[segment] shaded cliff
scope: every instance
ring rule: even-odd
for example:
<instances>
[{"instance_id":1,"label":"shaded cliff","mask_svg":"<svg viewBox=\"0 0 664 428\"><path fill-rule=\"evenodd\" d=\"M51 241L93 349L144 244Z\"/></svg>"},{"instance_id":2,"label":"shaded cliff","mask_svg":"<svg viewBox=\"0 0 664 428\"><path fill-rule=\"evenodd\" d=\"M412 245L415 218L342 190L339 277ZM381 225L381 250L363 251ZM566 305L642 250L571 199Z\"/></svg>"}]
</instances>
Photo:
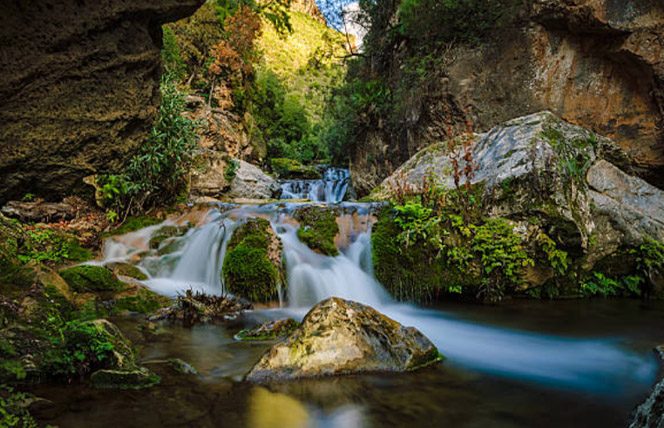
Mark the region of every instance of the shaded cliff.
<instances>
[{"instance_id":1,"label":"shaded cliff","mask_svg":"<svg viewBox=\"0 0 664 428\"><path fill-rule=\"evenodd\" d=\"M466 130L485 131L503 121L544 109L552 111L568 121L591 129L616 141L634 160L634 166L641 176L660 187L664 182L664 5L660 0L560 0L520 1L505 1L504 9L509 16L500 23L488 22L490 30L471 42L455 40L434 40L404 33L399 1L387 1L381 4L382 11L371 11L373 27L366 40L368 47L361 74L363 79L377 79L387 86L391 104L383 113L376 115L350 151L356 187L366 193L420 148ZM481 14L470 11L472 19L482 20Z\"/></svg>"},{"instance_id":2,"label":"shaded cliff","mask_svg":"<svg viewBox=\"0 0 664 428\"><path fill-rule=\"evenodd\" d=\"M20 197L28 192L53 199L81 189L83 177L102 171L111 171L120 167L148 136L159 105L160 49L162 42L161 24L191 15L204 0L109 0L95 1L59 0L31 1L7 0L0 7L0 184L0 201Z\"/></svg>"}]
</instances>

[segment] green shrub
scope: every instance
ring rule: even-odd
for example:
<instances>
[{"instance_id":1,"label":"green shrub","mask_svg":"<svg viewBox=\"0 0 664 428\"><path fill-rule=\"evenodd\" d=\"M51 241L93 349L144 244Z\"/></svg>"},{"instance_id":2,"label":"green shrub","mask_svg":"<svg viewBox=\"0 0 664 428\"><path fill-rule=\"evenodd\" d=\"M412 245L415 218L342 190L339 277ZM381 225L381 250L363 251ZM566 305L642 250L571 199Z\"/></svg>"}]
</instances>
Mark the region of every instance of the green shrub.
<instances>
[{"instance_id":1,"label":"green shrub","mask_svg":"<svg viewBox=\"0 0 664 428\"><path fill-rule=\"evenodd\" d=\"M589 297L597 296L606 297L626 296L627 297L641 295L640 285L643 279L637 276L628 276L621 279L615 279L607 276L600 272L593 272L591 277L582 282L580 288L582 295Z\"/></svg>"},{"instance_id":2,"label":"green shrub","mask_svg":"<svg viewBox=\"0 0 664 428\"><path fill-rule=\"evenodd\" d=\"M193 154L197 146L196 123L182 115L185 110L184 94L180 92L171 76L165 75L161 83L162 99L158 116L149 138L139 151L131 160L124 173L99 177L98 184L107 207L119 213L144 211L151 207L172 203L186 188L186 177L193 162Z\"/></svg>"},{"instance_id":3,"label":"green shrub","mask_svg":"<svg viewBox=\"0 0 664 428\"><path fill-rule=\"evenodd\" d=\"M28 410L28 405L32 400L33 396L25 393L16 391L11 387L4 385L0 385L0 427L5 427L10 428L14 427L29 428L36 428L39 426Z\"/></svg>"}]
</instances>

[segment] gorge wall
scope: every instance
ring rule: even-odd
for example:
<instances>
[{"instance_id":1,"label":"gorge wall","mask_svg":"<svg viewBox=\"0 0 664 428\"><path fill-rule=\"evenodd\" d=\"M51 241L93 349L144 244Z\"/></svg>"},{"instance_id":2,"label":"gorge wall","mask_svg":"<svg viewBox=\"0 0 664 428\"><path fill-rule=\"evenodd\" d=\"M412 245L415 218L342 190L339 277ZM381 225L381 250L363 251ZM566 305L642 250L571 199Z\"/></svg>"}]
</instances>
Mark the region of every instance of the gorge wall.
<instances>
[{"instance_id":1,"label":"gorge wall","mask_svg":"<svg viewBox=\"0 0 664 428\"><path fill-rule=\"evenodd\" d=\"M659 0L531 0L520 2L509 25L497 28L477 45L448 43L432 52L436 65L424 79L408 88L403 85L404 70L423 50L416 40L373 36L384 44L378 48L390 52L369 61L372 74L388 84L393 95L397 93L399 114L380 117L354 148L351 157L356 189L366 193L420 148L465 130L467 123L475 131L485 131L505 120L542 110L550 110L569 122L589 128L616 141L633 158L635 171L655 185L664 186L664 3ZM392 18L384 21L384 28L373 28L372 32L387 32L399 21L397 1L387 1L384 7L392 7Z\"/></svg>"},{"instance_id":2,"label":"gorge wall","mask_svg":"<svg viewBox=\"0 0 664 428\"><path fill-rule=\"evenodd\" d=\"M82 177L102 171L111 171L120 167L148 136L159 105L160 49L162 42L161 25L193 13L205 0L51 0L35 1L5 0L0 8L0 202L30 193L50 199L55 199L79 190L83 187Z\"/></svg>"}]
</instances>

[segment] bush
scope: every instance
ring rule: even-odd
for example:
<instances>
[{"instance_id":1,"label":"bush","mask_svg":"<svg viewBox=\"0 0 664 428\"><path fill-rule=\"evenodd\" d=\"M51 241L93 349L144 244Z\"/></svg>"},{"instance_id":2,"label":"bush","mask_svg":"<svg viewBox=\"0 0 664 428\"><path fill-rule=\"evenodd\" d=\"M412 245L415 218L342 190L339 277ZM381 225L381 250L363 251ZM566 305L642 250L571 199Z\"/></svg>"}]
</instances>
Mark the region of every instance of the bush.
<instances>
[{"instance_id":1,"label":"bush","mask_svg":"<svg viewBox=\"0 0 664 428\"><path fill-rule=\"evenodd\" d=\"M106 207L118 213L129 213L142 212L152 207L173 203L186 188L186 178L192 164L194 152L197 146L196 123L183 115L185 104L184 94L180 92L171 77L166 75L162 80L161 87L162 99L157 119L147 141L132 159L124 172L120 174L101 176L98 181L102 199Z\"/></svg>"}]
</instances>

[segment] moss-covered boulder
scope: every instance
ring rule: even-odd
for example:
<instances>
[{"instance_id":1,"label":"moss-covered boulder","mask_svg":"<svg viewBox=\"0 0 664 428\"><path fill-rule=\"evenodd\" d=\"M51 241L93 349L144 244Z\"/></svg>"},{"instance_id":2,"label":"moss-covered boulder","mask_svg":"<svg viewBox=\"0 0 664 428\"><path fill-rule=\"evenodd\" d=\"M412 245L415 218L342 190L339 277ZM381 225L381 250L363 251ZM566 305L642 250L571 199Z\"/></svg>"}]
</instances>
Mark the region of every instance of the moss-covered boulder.
<instances>
[{"instance_id":1,"label":"moss-covered boulder","mask_svg":"<svg viewBox=\"0 0 664 428\"><path fill-rule=\"evenodd\" d=\"M263 219L255 218L248 220L236 229L229 243L222 271L224 283L227 290L237 296L241 296L253 302L268 302L277 300L279 291L284 284L282 262L282 243L272 229L270 223Z\"/></svg>"},{"instance_id":2,"label":"moss-covered boulder","mask_svg":"<svg viewBox=\"0 0 664 428\"><path fill-rule=\"evenodd\" d=\"M93 373L90 378L90 382L93 387L101 389L142 389L151 387L159 384L161 380L159 376L147 369L142 367L130 370L115 370L105 369L99 370Z\"/></svg>"},{"instance_id":3,"label":"moss-covered boulder","mask_svg":"<svg viewBox=\"0 0 664 428\"><path fill-rule=\"evenodd\" d=\"M294 218L299 222L300 226L297 232L298 238L313 250L327 256L335 256L340 253L336 246L335 239L339 232L339 228L336 219L337 216L334 210L326 207L318 206L311 206L299 209L294 214Z\"/></svg>"},{"instance_id":4,"label":"moss-covered boulder","mask_svg":"<svg viewBox=\"0 0 664 428\"><path fill-rule=\"evenodd\" d=\"M159 309L167 306L172 303L171 299L156 293L141 284L133 283L127 284L127 289L115 295L110 303L112 307L112 313L116 314L126 312L145 314L151 314Z\"/></svg>"},{"instance_id":5,"label":"moss-covered boulder","mask_svg":"<svg viewBox=\"0 0 664 428\"><path fill-rule=\"evenodd\" d=\"M274 345L251 370L247 377L248 381L259 382L379 371L398 372L411 371L437 362L442 358L437 349L423 334L413 327L405 327L370 307L358 303L336 298L330 298L316 305L305 317L300 327L285 341Z\"/></svg>"},{"instance_id":6,"label":"moss-covered boulder","mask_svg":"<svg viewBox=\"0 0 664 428\"><path fill-rule=\"evenodd\" d=\"M123 276L139 280L147 280L148 276L136 266L132 264L128 263L121 262L117 262L106 265L116 276Z\"/></svg>"},{"instance_id":7,"label":"moss-covered boulder","mask_svg":"<svg viewBox=\"0 0 664 428\"><path fill-rule=\"evenodd\" d=\"M111 271L105 267L93 265L80 265L61 270L60 275L69 285L74 291L79 292L119 291L125 289L125 284L118 280L117 276Z\"/></svg>"},{"instance_id":8,"label":"moss-covered boulder","mask_svg":"<svg viewBox=\"0 0 664 428\"><path fill-rule=\"evenodd\" d=\"M0 287L4 285L19 286L26 286L32 283L34 278L34 274L30 268L26 268L19 258L22 249L29 241L29 237L16 220L11 220L0 213Z\"/></svg>"}]
</instances>

